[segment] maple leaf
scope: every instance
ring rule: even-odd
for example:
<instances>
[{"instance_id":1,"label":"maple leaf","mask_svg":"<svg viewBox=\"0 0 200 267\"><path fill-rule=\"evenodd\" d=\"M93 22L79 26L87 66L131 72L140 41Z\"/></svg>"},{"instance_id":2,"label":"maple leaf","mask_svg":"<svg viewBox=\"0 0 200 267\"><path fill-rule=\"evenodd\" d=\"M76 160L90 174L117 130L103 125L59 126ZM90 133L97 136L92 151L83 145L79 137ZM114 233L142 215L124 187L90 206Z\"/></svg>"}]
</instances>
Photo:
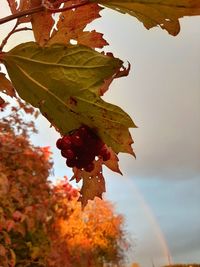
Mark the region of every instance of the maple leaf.
<instances>
[{"instance_id":1,"label":"maple leaf","mask_svg":"<svg viewBox=\"0 0 200 267\"><path fill-rule=\"evenodd\" d=\"M5 256L6 254L6 248L2 245L0 243L0 256Z\"/></svg>"},{"instance_id":2,"label":"maple leaf","mask_svg":"<svg viewBox=\"0 0 200 267\"><path fill-rule=\"evenodd\" d=\"M99 5L94 3L90 3L90 4L69 10L61 13L59 20L56 26L57 30L54 30L50 39L47 44L50 45L57 43L65 44L70 43L70 40L76 40L80 44L88 46L94 48L101 48L108 44L103 38L103 34L98 33L94 30L90 32L88 31L84 31L84 28L91 22L96 19L100 17L99 12L103 9ZM68 6L68 3L65 3L65 6Z\"/></svg>"},{"instance_id":3,"label":"maple leaf","mask_svg":"<svg viewBox=\"0 0 200 267\"><path fill-rule=\"evenodd\" d=\"M73 169L73 173L74 173L71 179L72 180L76 180L77 184L81 179L83 180L82 187L80 191L81 197L80 195L79 201L81 201L83 207L87 205L88 201L88 200L92 200L96 197L102 198L102 195L105 191L106 193L105 180L103 175L103 171L102 166L103 164L109 168L111 170L118 173L122 174L119 168L118 162L119 160L115 152L110 148L106 147L107 150L110 154L110 159L104 162L102 158L97 159L99 160L93 160L94 168L91 172L88 172L83 169L79 169L75 167Z\"/></svg>"},{"instance_id":4,"label":"maple leaf","mask_svg":"<svg viewBox=\"0 0 200 267\"><path fill-rule=\"evenodd\" d=\"M122 70L118 70L118 72L116 72L113 76L106 80L105 81L103 85L102 84L102 88L101 86L99 90L99 95L102 96L104 95L107 90L108 90L110 85L113 81L114 79L126 76L128 76L128 75L130 71L131 66L129 62L128 64L128 67L126 68L122 66Z\"/></svg>"},{"instance_id":5,"label":"maple leaf","mask_svg":"<svg viewBox=\"0 0 200 267\"><path fill-rule=\"evenodd\" d=\"M32 27L34 35L36 41L40 46L44 46L49 39L50 37L50 33L55 22L53 18L52 19L52 14L49 12L43 11L31 15L31 19ZM41 5L41 0L32 0L31 3L31 8L33 8Z\"/></svg>"},{"instance_id":6,"label":"maple leaf","mask_svg":"<svg viewBox=\"0 0 200 267\"><path fill-rule=\"evenodd\" d=\"M83 124L95 129L99 137L110 147L117 153L122 152L133 154L131 146L133 141L127 128L136 127L131 118L120 108L104 101L99 96L99 89L106 79L114 75L121 67L123 62L116 58L104 55L90 48L83 46L74 46L54 45L50 47L40 47L35 43L31 42L17 46L9 52L4 54L3 61L16 90L24 100L39 108L42 113L61 134L66 134L73 130L78 128Z\"/></svg>"},{"instance_id":7,"label":"maple leaf","mask_svg":"<svg viewBox=\"0 0 200 267\"><path fill-rule=\"evenodd\" d=\"M118 160L119 162L119 160L116 154L112 149L113 148L108 148L107 146L107 151L110 152L110 159L106 161L103 161L102 164L103 164L109 168L111 170L118 173L122 174L119 168Z\"/></svg>"},{"instance_id":8,"label":"maple leaf","mask_svg":"<svg viewBox=\"0 0 200 267\"><path fill-rule=\"evenodd\" d=\"M0 92L2 92L12 97L16 96L15 91L12 84L6 77L4 73L0 73Z\"/></svg>"},{"instance_id":9,"label":"maple leaf","mask_svg":"<svg viewBox=\"0 0 200 267\"><path fill-rule=\"evenodd\" d=\"M5 107L6 107L8 103L0 96L0 110L3 111Z\"/></svg>"},{"instance_id":10,"label":"maple leaf","mask_svg":"<svg viewBox=\"0 0 200 267\"><path fill-rule=\"evenodd\" d=\"M14 0L7 0L8 4L12 14L14 14L21 11L28 10L30 6L30 0L20 0L18 5L18 1ZM25 17L21 17L17 19L18 26L21 23L25 23L30 22L30 17L28 16L23 16Z\"/></svg>"},{"instance_id":11,"label":"maple leaf","mask_svg":"<svg viewBox=\"0 0 200 267\"><path fill-rule=\"evenodd\" d=\"M91 2L96 2L105 6L113 9L122 13L127 13L135 17L142 22L147 29L157 26L159 26L163 29L167 30L169 34L173 35L177 35L180 30L179 18L186 16L200 15L200 1L198 0L150 0L152 1L146 0L91 0Z\"/></svg>"},{"instance_id":12,"label":"maple leaf","mask_svg":"<svg viewBox=\"0 0 200 267\"><path fill-rule=\"evenodd\" d=\"M17 12L17 1L15 0L7 0L7 2L11 11L13 14Z\"/></svg>"},{"instance_id":13,"label":"maple leaf","mask_svg":"<svg viewBox=\"0 0 200 267\"><path fill-rule=\"evenodd\" d=\"M83 207L87 205L88 200L92 200L96 197L102 198L102 194L106 191L105 186L105 181L102 172L102 160L100 159L94 161L94 168L92 172L86 172L86 171L75 168L73 168L74 175L73 176L71 180L75 179L78 183L82 178L83 182L80 192L81 195L79 199L81 202Z\"/></svg>"},{"instance_id":14,"label":"maple leaf","mask_svg":"<svg viewBox=\"0 0 200 267\"><path fill-rule=\"evenodd\" d=\"M19 4L18 11L18 12L21 11L28 10L30 7L30 0L21 0ZM18 18L18 23L26 23L30 22L31 18L30 16L23 16L25 17Z\"/></svg>"}]
</instances>

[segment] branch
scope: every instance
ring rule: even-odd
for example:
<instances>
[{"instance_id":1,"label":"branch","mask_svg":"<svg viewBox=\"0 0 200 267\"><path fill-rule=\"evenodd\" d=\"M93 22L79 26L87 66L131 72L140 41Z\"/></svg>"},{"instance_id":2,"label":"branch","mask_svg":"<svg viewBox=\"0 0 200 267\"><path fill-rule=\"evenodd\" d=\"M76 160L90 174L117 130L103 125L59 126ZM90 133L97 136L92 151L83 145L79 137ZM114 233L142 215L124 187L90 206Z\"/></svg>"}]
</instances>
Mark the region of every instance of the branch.
<instances>
[{"instance_id":1,"label":"branch","mask_svg":"<svg viewBox=\"0 0 200 267\"><path fill-rule=\"evenodd\" d=\"M38 6L40 7L36 7L28 10L20 11L16 13L0 19L0 25L12 20L20 18L26 16L36 13L40 12L45 10L45 7L43 6Z\"/></svg>"},{"instance_id":2,"label":"branch","mask_svg":"<svg viewBox=\"0 0 200 267\"><path fill-rule=\"evenodd\" d=\"M20 11L16 13L0 19L0 25L12 20L20 18L26 16L30 15L44 11L52 13L57 13L73 9L73 8L77 8L84 5L89 4L89 0L86 0L82 2L81 3L72 5L68 7L62 8L58 8L56 9L47 7L43 5L37 6L39 7L32 8L28 10L26 10Z\"/></svg>"},{"instance_id":3,"label":"branch","mask_svg":"<svg viewBox=\"0 0 200 267\"><path fill-rule=\"evenodd\" d=\"M12 30L5 38L2 42L0 46L0 51L2 51L8 40L11 36L13 34L17 32L23 31L32 30L32 28L26 27L24 27L16 29L16 28L18 25L17 23Z\"/></svg>"}]
</instances>

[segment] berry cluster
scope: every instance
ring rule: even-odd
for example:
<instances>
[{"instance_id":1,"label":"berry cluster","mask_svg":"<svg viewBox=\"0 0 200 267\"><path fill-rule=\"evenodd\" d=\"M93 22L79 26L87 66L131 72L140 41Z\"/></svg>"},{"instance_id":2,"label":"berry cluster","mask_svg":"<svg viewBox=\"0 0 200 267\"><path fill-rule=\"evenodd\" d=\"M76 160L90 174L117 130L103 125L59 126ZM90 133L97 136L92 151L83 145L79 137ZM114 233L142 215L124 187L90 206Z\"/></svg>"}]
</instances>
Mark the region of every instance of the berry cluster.
<instances>
[{"instance_id":1,"label":"berry cluster","mask_svg":"<svg viewBox=\"0 0 200 267\"><path fill-rule=\"evenodd\" d=\"M101 157L105 161L110 160L110 153L107 149L105 145L101 140L89 127L85 126L81 126L80 128L72 132L71 134L63 136L63 137L57 140L56 144L57 148L61 150L61 155L68 160L66 160L66 165L69 167L76 167L79 169L83 169L88 172L91 172L94 168L94 164L93 162L96 156Z\"/></svg>"}]
</instances>

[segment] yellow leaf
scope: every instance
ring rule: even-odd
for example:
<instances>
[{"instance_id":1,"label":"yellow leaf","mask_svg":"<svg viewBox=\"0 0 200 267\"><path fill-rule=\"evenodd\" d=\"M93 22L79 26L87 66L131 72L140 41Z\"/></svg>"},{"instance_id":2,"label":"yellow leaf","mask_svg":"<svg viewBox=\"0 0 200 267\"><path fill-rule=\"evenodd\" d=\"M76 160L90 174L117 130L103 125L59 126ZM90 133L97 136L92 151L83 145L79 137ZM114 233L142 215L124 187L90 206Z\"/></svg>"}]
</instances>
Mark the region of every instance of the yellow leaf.
<instances>
[{"instance_id":1,"label":"yellow leaf","mask_svg":"<svg viewBox=\"0 0 200 267\"><path fill-rule=\"evenodd\" d=\"M92 2L96 2L113 9L122 13L127 13L135 17L142 22L147 29L157 26L159 26L163 29L167 30L169 34L173 35L177 35L179 33L180 29L179 19L185 16L189 16L200 15L200 0L150 0L152 1L146 0L92 0Z\"/></svg>"}]
</instances>

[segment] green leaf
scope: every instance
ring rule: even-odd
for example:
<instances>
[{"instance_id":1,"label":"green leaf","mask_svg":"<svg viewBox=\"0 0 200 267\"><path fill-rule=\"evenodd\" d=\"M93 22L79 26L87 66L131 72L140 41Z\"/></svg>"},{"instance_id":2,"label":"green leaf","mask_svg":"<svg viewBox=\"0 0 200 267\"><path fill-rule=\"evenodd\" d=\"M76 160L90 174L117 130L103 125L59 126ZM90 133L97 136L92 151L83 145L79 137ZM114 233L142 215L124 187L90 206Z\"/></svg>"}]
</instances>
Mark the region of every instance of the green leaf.
<instances>
[{"instance_id":1,"label":"green leaf","mask_svg":"<svg viewBox=\"0 0 200 267\"><path fill-rule=\"evenodd\" d=\"M64 134L78 128L83 124L95 129L104 142L116 152L127 152L133 154L131 146L133 142L128 130L129 127L136 127L132 120L121 108L103 101L99 96L99 89L104 83L104 81L116 74L122 66L122 61L111 56L107 56L92 49L87 47L78 45L74 46L54 45L50 47L39 47L36 43L30 42L16 47L4 55L3 61L6 67L11 80L20 96L26 101L39 108L42 113L58 131Z\"/></svg>"},{"instance_id":2,"label":"green leaf","mask_svg":"<svg viewBox=\"0 0 200 267\"><path fill-rule=\"evenodd\" d=\"M96 2L105 6L113 9L122 13L127 13L135 17L142 22L147 29L157 26L159 26L164 29L168 31L169 34L173 35L177 35L180 30L179 18L186 16L200 15L200 0L150 0L152 1L146 0L91 0L91 2Z\"/></svg>"}]
</instances>

